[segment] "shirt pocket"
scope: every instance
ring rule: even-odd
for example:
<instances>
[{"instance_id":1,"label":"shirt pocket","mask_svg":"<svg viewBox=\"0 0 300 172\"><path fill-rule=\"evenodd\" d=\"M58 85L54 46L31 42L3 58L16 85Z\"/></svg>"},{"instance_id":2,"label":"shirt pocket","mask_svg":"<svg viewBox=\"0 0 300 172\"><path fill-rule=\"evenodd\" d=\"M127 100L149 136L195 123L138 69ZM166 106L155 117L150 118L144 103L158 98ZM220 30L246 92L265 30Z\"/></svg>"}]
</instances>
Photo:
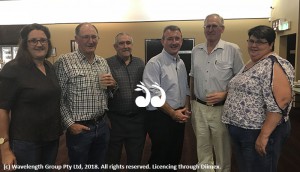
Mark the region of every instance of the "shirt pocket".
<instances>
[{"instance_id":1,"label":"shirt pocket","mask_svg":"<svg viewBox=\"0 0 300 172\"><path fill-rule=\"evenodd\" d=\"M216 60L215 59L214 66L216 69L221 79L222 78L224 80L230 79L232 76L232 65L226 61Z\"/></svg>"},{"instance_id":2,"label":"shirt pocket","mask_svg":"<svg viewBox=\"0 0 300 172\"><path fill-rule=\"evenodd\" d=\"M71 86L70 90L71 90L75 93L77 92L81 92L87 90L88 86L88 80L87 75L81 72L75 72L72 77L70 81L71 82Z\"/></svg>"},{"instance_id":3,"label":"shirt pocket","mask_svg":"<svg viewBox=\"0 0 300 172\"><path fill-rule=\"evenodd\" d=\"M231 69L231 65L227 62L225 61L215 60L214 65L216 69L222 72L224 70L226 70Z\"/></svg>"}]
</instances>

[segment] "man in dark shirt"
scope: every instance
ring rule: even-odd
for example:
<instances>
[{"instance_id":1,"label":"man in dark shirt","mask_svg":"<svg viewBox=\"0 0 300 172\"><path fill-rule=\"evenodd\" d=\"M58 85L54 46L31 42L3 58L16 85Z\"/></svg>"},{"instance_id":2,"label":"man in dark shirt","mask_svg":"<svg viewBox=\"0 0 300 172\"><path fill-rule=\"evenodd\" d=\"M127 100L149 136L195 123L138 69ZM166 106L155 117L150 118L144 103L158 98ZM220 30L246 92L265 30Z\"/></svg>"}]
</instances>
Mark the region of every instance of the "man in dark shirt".
<instances>
[{"instance_id":1,"label":"man in dark shirt","mask_svg":"<svg viewBox=\"0 0 300 172\"><path fill-rule=\"evenodd\" d=\"M140 58L131 56L133 41L131 36L126 33L120 33L116 35L115 40L114 47L117 53L116 55L106 59L111 70L113 77L118 84L118 88L115 92L113 98L109 99L108 109L109 108L108 116L111 123L111 134L107 158L108 164L120 164L120 160L123 146L124 144L127 156L127 164L134 165L140 165L145 141L144 116L144 109L139 107L135 103L135 99L143 93L140 91L135 91L136 85L141 82L144 68L144 62Z\"/></svg>"}]
</instances>

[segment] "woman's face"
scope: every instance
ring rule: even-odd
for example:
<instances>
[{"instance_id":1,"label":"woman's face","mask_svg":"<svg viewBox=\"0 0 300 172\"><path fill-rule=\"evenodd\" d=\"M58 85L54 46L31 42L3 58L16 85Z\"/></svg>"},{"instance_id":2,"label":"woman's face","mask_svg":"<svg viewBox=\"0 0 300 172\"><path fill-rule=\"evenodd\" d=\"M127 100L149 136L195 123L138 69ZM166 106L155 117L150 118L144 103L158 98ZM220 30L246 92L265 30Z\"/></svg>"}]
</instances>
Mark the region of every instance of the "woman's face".
<instances>
[{"instance_id":1,"label":"woman's face","mask_svg":"<svg viewBox=\"0 0 300 172\"><path fill-rule=\"evenodd\" d=\"M251 35L248 41L247 40L248 44L248 53L252 61L255 62L259 61L261 59L271 52L272 52L272 48L274 43L269 44L267 40L265 39L257 39L256 37L252 36Z\"/></svg>"},{"instance_id":2,"label":"woman's face","mask_svg":"<svg viewBox=\"0 0 300 172\"><path fill-rule=\"evenodd\" d=\"M49 40L48 39L44 32L41 30L33 30L29 33L28 38L28 50L30 54L31 54L34 59L43 58L45 58L47 54L49 46L48 43Z\"/></svg>"}]
</instances>

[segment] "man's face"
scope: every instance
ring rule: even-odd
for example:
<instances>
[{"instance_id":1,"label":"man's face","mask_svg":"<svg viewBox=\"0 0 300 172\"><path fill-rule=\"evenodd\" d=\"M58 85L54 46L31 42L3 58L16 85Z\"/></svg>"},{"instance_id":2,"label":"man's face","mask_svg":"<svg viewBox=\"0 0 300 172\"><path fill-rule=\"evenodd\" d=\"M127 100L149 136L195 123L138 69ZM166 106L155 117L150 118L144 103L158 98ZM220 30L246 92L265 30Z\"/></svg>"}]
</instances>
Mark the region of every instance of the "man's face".
<instances>
[{"instance_id":1,"label":"man's face","mask_svg":"<svg viewBox=\"0 0 300 172\"><path fill-rule=\"evenodd\" d=\"M128 35L119 35L117 39L117 41L114 45L114 47L117 53L117 55L123 58L130 57L132 50L133 45L132 40L132 38Z\"/></svg>"},{"instance_id":2,"label":"man's face","mask_svg":"<svg viewBox=\"0 0 300 172\"><path fill-rule=\"evenodd\" d=\"M167 52L171 55L176 56L178 53L182 45L183 40L182 39L182 35L180 31L176 30L177 31L166 30L164 33L164 37L161 41L162 44L166 52Z\"/></svg>"},{"instance_id":3,"label":"man's face","mask_svg":"<svg viewBox=\"0 0 300 172\"><path fill-rule=\"evenodd\" d=\"M207 19L207 20L204 27L204 32L207 40L210 41L218 41L221 37L221 35L224 31L224 25L223 27L221 23L219 18L215 16L212 16Z\"/></svg>"},{"instance_id":4,"label":"man's face","mask_svg":"<svg viewBox=\"0 0 300 172\"><path fill-rule=\"evenodd\" d=\"M75 39L78 45L78 49L84 54L94 54L95 51L98 43L98 38L99 40L98 34L96 30L93 26L89 24L84 24L80 29L79 35L77 35L76 34Z\"/></svg>"}]
</instances>

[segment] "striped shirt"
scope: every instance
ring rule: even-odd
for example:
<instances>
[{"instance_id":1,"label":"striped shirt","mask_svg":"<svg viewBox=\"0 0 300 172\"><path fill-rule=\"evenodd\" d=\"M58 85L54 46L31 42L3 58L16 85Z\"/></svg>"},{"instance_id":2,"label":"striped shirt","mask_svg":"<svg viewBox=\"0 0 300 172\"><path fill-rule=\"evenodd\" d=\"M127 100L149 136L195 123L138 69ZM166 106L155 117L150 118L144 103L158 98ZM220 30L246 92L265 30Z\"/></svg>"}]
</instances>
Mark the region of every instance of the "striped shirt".
<instances>
[{"instance_id":1,"label":"striped shirt","mask_svg":"<svg viewBox=\"0 0 300 172\"><path fill-rule=\"evenodd\" d=\"M107 105L108 95L106 89L100 89L100 86L98 74L99 72L104 71L107 73L111 73L109 67L105 59L101 57L96 55L93 62L89 63L85 56L78 51L74 51L60 56L60 57L54 65L59 82L62 90L61 103L61 111L63 124L66 129L76 121L81 121L90 120L98 117L104 114L105 110L108 110Z\"/></svg>"}]
</instances>

